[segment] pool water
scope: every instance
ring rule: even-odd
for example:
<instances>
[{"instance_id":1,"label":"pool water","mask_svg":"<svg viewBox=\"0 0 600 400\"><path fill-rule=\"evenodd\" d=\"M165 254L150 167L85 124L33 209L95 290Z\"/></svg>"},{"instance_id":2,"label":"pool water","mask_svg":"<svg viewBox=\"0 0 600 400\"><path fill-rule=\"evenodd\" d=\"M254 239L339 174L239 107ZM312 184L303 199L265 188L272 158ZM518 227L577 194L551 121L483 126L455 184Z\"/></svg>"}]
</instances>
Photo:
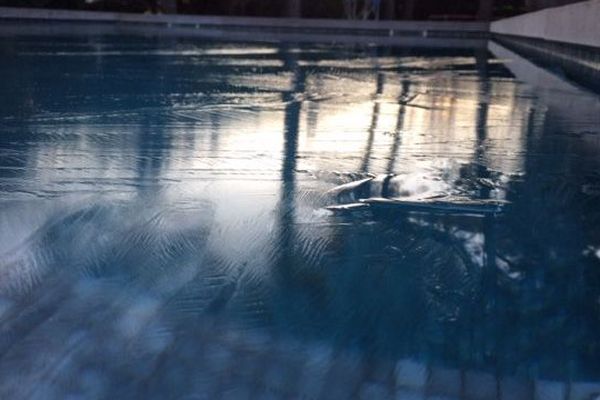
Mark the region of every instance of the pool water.
<instances>
[{"instance_id":1,"label":"pool water","mask_svg":"<svg viewBox=\"0 0 600 400\"><path fill-rule=\"evenodd\" d=\"M600 98L494 43L474 47L432 47L234 42L179 38L122 36L22 36L0 37L0 398L23 399L107 398L148 399L286 398L513 399L593 398L600 387ZM479 205L494 203L494 212L480 211ZM365 199L387 199L365 206Z\"/></svg>"}]
</instances>

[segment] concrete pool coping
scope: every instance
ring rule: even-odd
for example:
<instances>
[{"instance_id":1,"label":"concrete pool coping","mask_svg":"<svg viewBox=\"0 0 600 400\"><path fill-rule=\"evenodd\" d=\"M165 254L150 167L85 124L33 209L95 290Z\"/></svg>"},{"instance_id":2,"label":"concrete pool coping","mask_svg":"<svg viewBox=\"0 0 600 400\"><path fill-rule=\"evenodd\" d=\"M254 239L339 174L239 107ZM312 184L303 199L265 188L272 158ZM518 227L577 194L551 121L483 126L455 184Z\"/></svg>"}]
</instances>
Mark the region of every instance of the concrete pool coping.
<instances>
[{"instance_id":1,"label":"concrete pool coping","mask_svg":"<svg viewBox=\"0 0 600 400\"><path fill-rule=\"evenodd\" d=\"M549 8L492 22L490 26L490 32L497 35L505 35L523 37L570 44L600 48L600 0L587 0L564 6Z\"/></svg>"},{"instance_id":2,"label":"concrete pool coping","mask_svg":"<svg viewBox=\"0 0 600 400\"><path fill-rule=\"evenodd\" d=\"M162 26L142 24L119 24L88 22L49 22L37 23L29 21L11 21L0 25L0 37L25 37L48 36L70 37L79 35L102 36L148 36L168 38L193 38L213 40L229 40L247 42L255 42L276 43L280 42L303 43L356 44L364 44L382 46L401 46L425 48L452 49L462 49L466 48L485 49L487 45L487 38L435 38L415 36L396 36L392 37L380 36L363 36L342 34L322 34L283 32L272 32L256 31L249 35L247 31L235 30L219 27L196 29L175 26L168 28Z\"/></svg>"},{"instance_id":3,"label":"concrete pool coping","mask_svg":"<svg viewBox=\"0 0 600 400\"><path fill-rule=\"evenodd\" d=\"M486 37L489 32L489 23L473 21L382 21L360 20L321 19L253 17L214 16L161 14L137 14L129 13L63 10L24 8L0 7L0 19L11 20L29 20L83 22L96 22L138 24L198 29L215 28L226 28L231 30L270 31L296 33L338 34L368 36L382 36L392 37L398 35L436 36L451 37Z\"/></svg>"}]
</instances>

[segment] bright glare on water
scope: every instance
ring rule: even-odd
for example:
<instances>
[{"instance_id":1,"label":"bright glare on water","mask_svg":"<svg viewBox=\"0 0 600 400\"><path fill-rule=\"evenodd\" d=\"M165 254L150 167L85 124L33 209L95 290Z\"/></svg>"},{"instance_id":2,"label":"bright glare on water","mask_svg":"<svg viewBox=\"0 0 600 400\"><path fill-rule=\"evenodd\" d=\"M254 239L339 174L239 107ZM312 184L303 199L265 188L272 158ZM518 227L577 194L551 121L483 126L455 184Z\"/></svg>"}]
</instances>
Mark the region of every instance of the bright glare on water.
<instances>
[{"instance_id":1,"label":"bright glare on water","mask_svg":"<svg viewBox=\"0 0 600 400\"><path fill-rule=\"evenodd\" d=\"M598 96L575 87L494 43L462 48L381 47L357 45L236 43L178 38L93 36L6 36L0 44L0 399L259 399L386 399L588 399L600 390L600 103Z\"/></svg>"}]
</instances>

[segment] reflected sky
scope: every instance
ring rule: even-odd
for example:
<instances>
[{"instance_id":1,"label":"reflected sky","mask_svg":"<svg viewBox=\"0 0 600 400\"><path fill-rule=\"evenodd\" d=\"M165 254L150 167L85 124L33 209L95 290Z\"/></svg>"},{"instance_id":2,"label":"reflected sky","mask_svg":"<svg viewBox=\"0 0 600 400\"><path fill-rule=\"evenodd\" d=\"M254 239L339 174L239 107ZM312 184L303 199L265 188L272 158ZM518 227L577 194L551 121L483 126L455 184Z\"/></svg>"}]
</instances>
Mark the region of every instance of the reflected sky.
<instances>
[{"instance_id":1,"label":"reflected sky","mask_svg":"<svg viewBox=\"0 0 600 400\"><path fill-rule=\"evenodd\" d=\"M453 49L306 44L253 44L150 37L17 37L0 38L0 99L0 393L0 397L15 398L257 398L264 394L277 398L384 398L403 390L462 399L472 373L488 375L500 388L508 378L542 390L563 390L567 383L600 381L600 205L600 104L598 97L568 84L502 47ZM400 199L453 196L475 201L502 200L507 205L501 215L454 215L395 208L337 215L324 208L334 202L328 191L340 184L391 173L387 188L371 184L368 196ZM405 366L427 369L427 383L405 383ZM463 392L456 394L444 384L444 371L459 372Z\"/></svg>"}]
</instances>

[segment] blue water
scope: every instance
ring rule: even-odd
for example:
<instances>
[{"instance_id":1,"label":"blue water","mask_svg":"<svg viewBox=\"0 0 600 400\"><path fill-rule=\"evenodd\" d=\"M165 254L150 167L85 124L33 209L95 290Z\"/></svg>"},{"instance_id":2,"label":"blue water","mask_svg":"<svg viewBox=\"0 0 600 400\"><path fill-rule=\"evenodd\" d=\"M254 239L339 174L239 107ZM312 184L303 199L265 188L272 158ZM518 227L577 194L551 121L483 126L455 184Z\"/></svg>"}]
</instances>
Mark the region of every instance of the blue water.
<instances>
[{"instance_id":1,"label":"blue water","mask_svg":"<svg viewBox=\"0 0 600 400\"><path fill-rule=\"evenodd\" d=\"M389 398L523 399L586 398L600 392L600 169L600 98L496 45L473 48L378 47L371 45L244 43L175 38L122 36L23 36L0 37L0 398L14 399ZM335 187L363 179L362 185ZM392 202L366 204L382 197Z\"/></svg>"}]
</instances>

